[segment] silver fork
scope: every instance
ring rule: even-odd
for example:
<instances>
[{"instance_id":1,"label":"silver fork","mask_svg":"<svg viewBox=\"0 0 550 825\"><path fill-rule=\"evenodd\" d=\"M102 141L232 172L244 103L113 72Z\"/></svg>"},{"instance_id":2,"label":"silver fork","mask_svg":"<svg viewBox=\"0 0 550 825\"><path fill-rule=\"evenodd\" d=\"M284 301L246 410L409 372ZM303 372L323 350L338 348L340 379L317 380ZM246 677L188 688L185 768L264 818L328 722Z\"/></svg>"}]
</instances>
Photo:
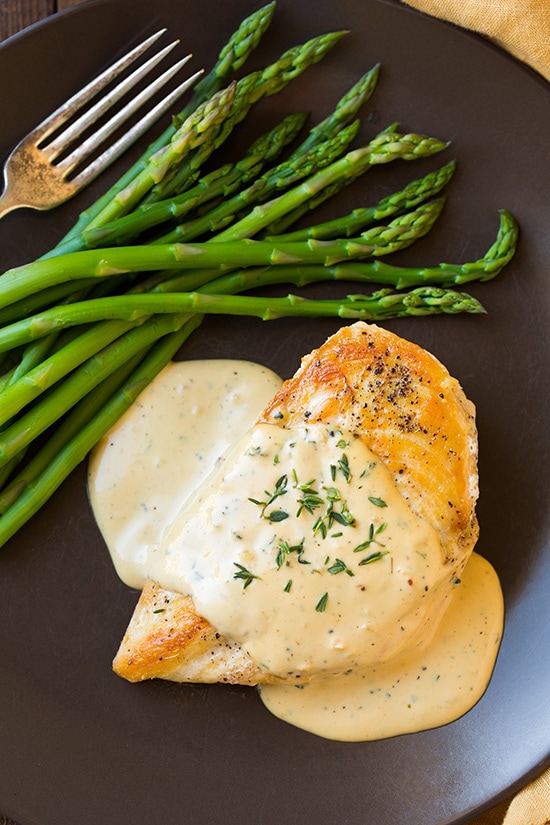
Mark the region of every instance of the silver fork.
<instances>
[{"instance_id":1,"label":"silver fork","mask_svg":"<svg viewBox=\"0 0 550 825\"><path fill-rule=\"evenodd\" d=\"M19 142L4 164L4 191L0 199L0 216L20 207L48 210L66 201L90 183L152 126L193 83L203 71L198 71L183 82L146 113L144 117L79 171L72 175L95 152L147 101L178 72L181 67L191 58L190 54L177 62L135 96L106 122L77 145L77 140L158 64L180 41L175 41L160 50L120 82L75 119L60 133L54 134L96 97L150 47L167 29L161 29L130 51L69 99Z\"/></svg>"}]
</instances>

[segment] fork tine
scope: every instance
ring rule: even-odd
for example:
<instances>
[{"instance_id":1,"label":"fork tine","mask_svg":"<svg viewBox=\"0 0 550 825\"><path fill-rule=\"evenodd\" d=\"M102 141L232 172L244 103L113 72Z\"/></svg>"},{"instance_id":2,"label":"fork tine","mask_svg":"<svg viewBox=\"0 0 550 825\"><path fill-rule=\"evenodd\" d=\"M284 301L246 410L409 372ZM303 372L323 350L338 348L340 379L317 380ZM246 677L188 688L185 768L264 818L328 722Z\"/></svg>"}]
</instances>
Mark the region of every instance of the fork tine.
<instances>
[{"instance_id":1,"label":"fork tine","mask_svg":"<svg viewBox=\"0 0 550 825\"><path fill-rule=\"evenodd\" d=\"M98 94L105 87L137 59L160 37L167 31L163 28L144 40L101 73L67 100L38 125L30 134L38 140L44 140Z\"/></svg>"},{"instance_id":2,"label":"fork tine","mask_svg":"<svg viewBox=\"0 0 550 825\"><path fill-rule=\"evenodd\" d=\"M68 176L72 170L95 150L147 101L187 63L192 55L188 55L166 71L126 105L98 130L76 148L69 155L56 165L58 170L63 173L64 177ZM178 88L178 96L187 89L196 76L183 82Z\"/></svg>"},{"instance_id":3,"label":"fork tine","mask_svg":"<svg viewBox=\"0 0 550 825\"><path fill-rule=\"evenodd\" d=\"M180 42L176 40L154 55L123 80L107 94L101 98L68 127L51 141L44 145L44 139L40 139L37 144L47 157L52 161L65 149L82 134L129 91ZM180 65L188 61L192 55L188 55Z\"/></svg>"},{"instance_id":4,"label":"fork tine","mask_svg":"<svg viewBox=\"0 0 550 825\"><path fill-rule=\"evenodd\" d=\"M200 70L183 82L158 103L138 122L119 139L80 172L72 178L71 182L80 187L88 184L109 165L119 157L153 125L162 115L166 113L177 99L202 74L204 70Z\"/></svg>"}]
</instances>

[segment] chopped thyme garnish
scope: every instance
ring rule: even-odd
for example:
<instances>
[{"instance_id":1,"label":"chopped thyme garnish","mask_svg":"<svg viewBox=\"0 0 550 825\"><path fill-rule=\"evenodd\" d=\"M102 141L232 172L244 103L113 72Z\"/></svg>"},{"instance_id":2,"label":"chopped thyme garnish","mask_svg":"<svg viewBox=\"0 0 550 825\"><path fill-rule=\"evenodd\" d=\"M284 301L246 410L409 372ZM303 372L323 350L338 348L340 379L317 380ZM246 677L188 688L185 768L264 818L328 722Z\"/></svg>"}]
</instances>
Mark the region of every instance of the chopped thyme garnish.
<instances>
[{"instance_id":1,"label":"chopped thyme garnish","mask_svg":"<svg viewBox=\"0 0 550 825\"><path fill-rule=\"evenodd\" d=\"M304 483L300 484L297 473L294 468L291 472L294 484L294 487L299 488L297 489L303 490L315 484L316 480L317 479L313 478Z\"/></svg>"},{"instance_id":2,"label":"chopped thyme garnish","mask_svg":"<svg viewBox=\"0 0 550 825\"><path fill-rule=\"evenodd\" d=\"M283 539L279 539L276 560L277 570L281 569L290 554L296 553L297 557L298 563L303 564L311 564L307 560L303 559L304 547L304 539L302 539L300 543L291 546L288 542Z\"/></svg>"},{"instance_id":3,"label":"chopped thyme garnish","mask_svg":"<svg viewBox=\"0 0 550 825\"><path fill-rule=\"evenodd\" d=\"M387 555L389 551L385 550L380 551L376 551L371 554L363 559L359 562L359 566L366 565L381 559L383 556Z\"/></svg>"},{"instance_id":4,"label":"chopped thyme garnish","mask_svg":"<svg viewBox=\"0 0 550 825\"><path fill-rule=\"evenodd\" d=\"M346 572L350 577L355 575L347 566L343 560L336 558L335 562L328 568L328 572L332 575L335 575L341 572Z\"/></svg>"},{"instance_id":5,"label":"chopped thyme garnish","mask_svg":"<svg viewBox=\"0 0 550 825\"><path fill-rule=\"evenodd\" d=\"M345 501L340 512L333 510L330 511L329 516L329 530L334 521L343 526L353 526L356 524L356 520L349 510Z\"/></svg>"},{"instance_id":6,"label":"chopped thyme garnish","mask_svg":"<svg viewBox=\"0 0 550 825\"><path fill-rule=\"evenodd\" d=\"M278 544L278 550L276 558L276 564L278 570L285 564L286 557L290 552L290 548L287 542L281 539Z\"/></svg>"},{"instance_id":7,"label":"chopped thyme garnish","mask_svg":"<svg viewBox=\"0 0 550 825\"><path fill-rule=\"evenodd\" d=\"M236 579L242 579L244 582L243 586L243 590L247 588L251 584L254 579L260 579L261 577L253 574L243 566L237 563L233 563L236 568L237 566L237 572L234 573L233 578Z\"/></svg>"},{"instance_id":8,"label":"chopped thyme garnish","mask_svg":"<svg viewBox=\"0 0 550 825\"><path fill-rule=\"evenodd\" d=\"M351 480L352 476L347 456L344 452L338 462L338 467L344 476L345 479L348 484Z\"/></svg>"},{"instance_id":9,"label":"chopped thyme garnish","mask_svg":"<svg viewBox=\"0 0 550 825\"><path fill-rule=\"evenodd\" d=\"M383 508L388 506L386 502L380 498L378 497L373 496L369 496L368 499L373 505L379 507Z\"/></svg>"},{"instance_id":10,"label":"chopped thyme garnish","mask_svg":"<svg viewBox=\"0 0 550 825\"><path fill-rule=\"evenodd\" d=\"M294 481L294 487L303 494L302 498L297 498L298 508L296 514L298 518L301 514L304 509L312 515L314 510L323 505L324 501L317 490L313 486L316 480L314 478L300 485L295 468L292 471L292 477Z\"/></svg>"},{"instance_id":11,"label":"chopped thyme garnish","mask_svg":"<svg viewBox=\"0 0 550 825\"><path fill-rule=\"evenodd\" d=\"M288 476L284 473L276 482L274 491L272 493L266 490L264 494L268 497L267 501L261 501L257 499L249 497L248 500L252 503L262 508L261 517L267 518L272 521L280 521L288 517L288 513L285 513L283 517L280 516L285 511L274 511L280 515L274 518L273 519L273 514L266 516L265 512L267 508L271 504L280 496L284 495L287 491Z\"/></svg>"},{"instance_id":12,"label":"chopped thyme garnish","mask_svg":"<svg viewBox=\"0 0 550 825\"><path fill-rule=\"evenodd\" d=\"M329 487L325 488L327 499L332 502L341 500L341 495L339 490L335 487Z\"/></svg>"},{"instance_id":13,"label":"chopped thyme garnish","mask_svg":"<svg viewBox=\"0 0 550 825\"><path fill-rule=\"evenodd\" d=\"M381 546L385 546L378 542L375 537L385 530L387 526L387 522L385 522L375 528L373 523L370 524L369 533L369 538L358 545L354 548L353 552L361 552L369 547L373 543L379 544Z\"/></svg>"},{"instance_id":14,"label":"chopped thyme garnish","mask_svg":"<svg viewBox=\"0 0 550 825\"><path fill-rule=\"evenodd\" d=\"M369 462L366 468L361 472L359 477L362 478L367 477L373 469L377 466L377 462L376 461L372 461L370 462Z\"/></svg>"},{"instance_id":15,"label":"chopped thyme garnish","mask_svg":"<svg viewBox=\"0 0 550 825\"><path fill-rule=\"evenodd\" d=\"M340 512L334 509L332 501L329 501L329 505L324 515L319 517L315 522L313 526L313 534L320 533L324 540L327 536L329 531L333 526L335 522L342 526L350 526L354 527L356 523L356 519L351 513L348 508L346 502L343 502Z\"/></svg>"},{"instance_id":16,"label":"chopped thyme garnish","mask_svg":"<svg viewBox=\"0 0 550 825\"><path fill-rule=\"evenodd\" d=\"M302 539L301 543L290 548L290 552L296 552L298 561L300 564L310 564L310 562L303 558L304 550L304 539Z\"/></svg>"},{"instance_id":17,"label":"chopped thyme garnish","mask_svg":"<svg viewBox=\"0 0 550 825\"><path fill-rule=\"evenodd\" d=\"M328 592L326 592L319 600L315 606L315 610L318 612L324 612L326 608L328 600Z\"/></svg>"},{"instance_id":18,"label":"chopped thyme garnish","mask_svg":"<svg viewBox=\"0 0 550 825\"><path fill-rule=\"evenodd\" d=\"M280 522L287 519L289 516L288 512L281 510L274 510L266 516L263 516L272 522Z\"/></svg>"},{"instance_id":19,"label":"chopped thyme garnish","mask_svg":"<svg viewBox=\"0 0 550 825\"><path fill-rule=\"evenodd\" d=\"M292 585L292 579L289 579L287 583L284 588L284 592L289 593Z\"/></svg>"},{"instance_id":20,"label":"chopped thyme garnish","mask_svg":"<svg viewBox=\"0 0 550 825\"><path fill-rule=\"evenodd\" d=\"M319 495L318 491L311 487L303 485L299 487L304 496L298 500L299 507L295 516L299 516L304 509L309 513L313 514L314 510L323 505L324 501Z\"/></svg>"},{"instance_id":21,"label":"chopped thyme garnish","mask_svg":"<svg viewBox=\"0 0 550 825\"><path fill-rule=\"evenodd\" d=\"M164 608L159 608L159 609L152 610L153 614L158 614L163 613L167 610Z\"/></svg>"},{"instance_id":22,"label":"chopped thyme garnish","mask_svg":"<svg viewBox=\"0 0 550 825\"><path fill-rule=\"evenodd\" d=\"M325 539L327 535L327 528L324 519L326 517L320 516L315 522L313 526L313 532L314 536L318 531L320 533L323 539Z\"/></svg>"}]
</instances>

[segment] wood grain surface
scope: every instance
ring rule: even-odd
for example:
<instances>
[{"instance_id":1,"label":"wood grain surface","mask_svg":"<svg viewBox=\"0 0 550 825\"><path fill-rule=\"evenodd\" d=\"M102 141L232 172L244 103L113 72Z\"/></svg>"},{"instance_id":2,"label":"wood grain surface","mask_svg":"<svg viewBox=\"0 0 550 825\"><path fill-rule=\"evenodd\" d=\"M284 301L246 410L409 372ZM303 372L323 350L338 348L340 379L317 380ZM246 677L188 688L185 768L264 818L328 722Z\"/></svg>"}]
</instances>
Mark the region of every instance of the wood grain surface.
<instances>
[{"instance_id":1,"label":"wood grain surface","mask_svg":"<svg viewBox=\"0 0 550 825\"><path fill-rule=\"evenodd\" d=\"M46 17L64 9L77 5L84 0L0 0L0 40L4 40L28 26Z\"/></svg>"}]
</instances>

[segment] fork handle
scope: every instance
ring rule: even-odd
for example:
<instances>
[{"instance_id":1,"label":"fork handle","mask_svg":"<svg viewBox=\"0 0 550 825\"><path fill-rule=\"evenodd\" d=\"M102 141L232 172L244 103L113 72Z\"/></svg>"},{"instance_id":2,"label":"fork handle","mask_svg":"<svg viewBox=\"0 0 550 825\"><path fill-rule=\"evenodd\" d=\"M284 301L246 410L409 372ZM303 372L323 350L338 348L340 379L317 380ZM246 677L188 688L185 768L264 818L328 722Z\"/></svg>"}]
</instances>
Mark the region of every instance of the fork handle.
<instances>
[{"instance_id":1,"label":"fork handle","mask_svg":"<svg viewBox=\"0 0 550 825\"><path fill-rule=\"evenodd\" d=\"M27 136L15 148L4 165L4 190L0 198L0 218L9 212L19 208L31 208L40 211L53 208L65 200L67 196L60 196L57 188L59 181L51 176L49 161L34 144L31 136Z\"/></svg>"},{"instance_id":2,"label":"fork handle","mask_svg":"<svg viewBox=\"0 0 550 825\"><path fill-rule=\"evenodd\" d=\"M0 197L0 218L1 218L8 213L25 205L21 204L19 199L15 197L14 192L7 187L6 188Z\"/></svg>"}]
</instances>

